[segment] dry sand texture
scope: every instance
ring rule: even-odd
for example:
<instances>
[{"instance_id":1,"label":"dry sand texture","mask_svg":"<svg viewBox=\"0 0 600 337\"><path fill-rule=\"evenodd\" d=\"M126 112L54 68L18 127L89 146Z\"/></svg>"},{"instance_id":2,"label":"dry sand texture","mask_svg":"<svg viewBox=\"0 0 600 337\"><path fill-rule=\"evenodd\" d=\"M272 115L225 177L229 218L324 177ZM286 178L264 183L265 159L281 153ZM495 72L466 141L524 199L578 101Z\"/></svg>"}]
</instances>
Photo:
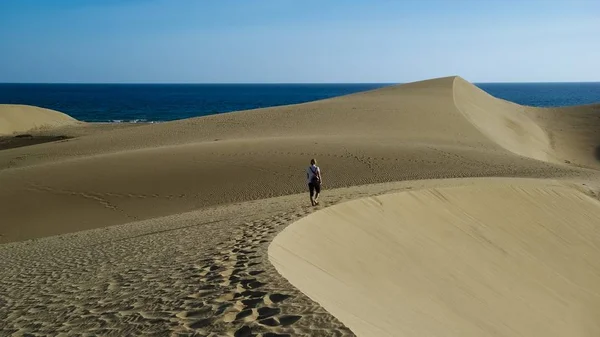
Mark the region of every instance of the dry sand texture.
<instances>
[{"instance_id":1,"label":"dry sand texture","mask_svg":"<svg viewBox=\"0 0 600 337\"><path fill-rule=\"evenodd\" d=\"M600 105L547 109L524 107L494 98L457 76L385 88L316 102L146 125L85 124L70 120L39 130L36 117L11 119L11 127L2 126L4 149L0 151L0 268L0 331L8 333L71 333L157 335L167 334L233 336L290 334L311 336L358 335L439 336L508 336L517 331L529 336L568 332L573 336L592 336L599 330L591 318L599 315L596 282L597 233L593 225L598 216L595 198L599 189ZM319 211L283 230L286 226L316 210L306 206L304 168L312 156L322 165L327 192L319 209L348 200L411 189L412 192L356 201ZM35 137L60 137L61 141L17 147L12 135L25 132ZM271 259L290 282L279 275L267 259L267 246L279 231L284 230L271 247ZM324 244L310 253L297 246L303 239ZM465 234L478 225L491 242ZM318 258L325 270L312 270L306 261ZM361 290L349 299L342 284ZM0 116L14 116L13 108L2 107ZM358 254L346 254L349 243L355 243ZM59 113L47 113L44 118L60 120ZM362 269L381 276L366 279ZM535 182L515 178L546 179ZM542 280L553 272L554 280ZM495 245L507 251L503 256Z\"/></svg>"},{"instance_id":2,"label":"dry sand texture","mask_svg":"<svg viewBox=\"0 0 600 337\"><path fill-rule=\"evenodd\" d=\"M390 181L454 177L501 176L553 177L573 175L578 166L595 169L600 167L593 146L600 143L598 106L591 106L568 112L571 117L558 120L559 113L543 114L536 109L514 106L486 95L460 78L453 77L420 82L305 104L225 114L166 123L131 127L79 126L57 130L62 135L79 137L65 141L0 151L0 211L8 224L2 232L4 242L40 237L77 230L101 227L194 210L206 206L286 195L304 191L304 167L310 157L315 156L323 166L327 189ZM521 137L524 150L519 153L515 142L506 140L530 126L542 114L545 137L535 130L536 138ZM495 130L485 123L485 118L472 117L486 112L484 98L488 101L489 109L502 116ZM549 162L535 160L527 156L517 156L513 153L545 155ZM524 122L514 118L517 109L528 119ZM500 145L494 139L504 140Z\"/></svg>"},{"instance_id":3,"label":"dry sand texture","mask_svg":"<svg viewBox=\"0 0 600 337\"><path fill-rule=\"evenodd\" d=\"M269 254L275 266L294 286L317 302L359 336L600 336L600 202L572 188L553 183L511 180L494 183L484 180L473 186L434 188L355 200L317 212L289 226L271 244Z\"/></svg>"},{"instance_id":4,"label":"dry sand texture","mask_svg":"<svg viewBox=\"0 0 600 337\"><path fill-rule=\"evenodd\" d=\"M63 126L73 125L77 125L82 123L63 113L47 109L37 107L22 105L16 105L0 104L0 136L11 135L23 132L34 131L40 131L46 129L51 129Z\"/></svg>"}]
</instances>

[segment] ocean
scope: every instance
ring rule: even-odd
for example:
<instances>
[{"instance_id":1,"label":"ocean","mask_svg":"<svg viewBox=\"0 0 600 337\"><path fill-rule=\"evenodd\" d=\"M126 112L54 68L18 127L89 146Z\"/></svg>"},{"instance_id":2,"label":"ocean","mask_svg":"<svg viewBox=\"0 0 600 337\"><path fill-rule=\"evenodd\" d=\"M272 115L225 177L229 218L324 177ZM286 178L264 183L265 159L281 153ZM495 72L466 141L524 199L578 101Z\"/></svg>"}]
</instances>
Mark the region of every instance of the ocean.
<instances>
[{"instance_id":1,"label":"ocean","mask_svg":"<svg viewBox=\"0 0 600 337\"><path fill-rule=\"evenodd\" d=\"M0 84L0 103L11 104L25 104L43 107L64 112L79 120L90 122L159 122L240 110L300 103L349 94L383 87L391 84ZM565 106L596 103L600 103L600 83L591 83L476 83L477 86L494 96L524 105L542 107Z\"/></svg>"}]
</instances>

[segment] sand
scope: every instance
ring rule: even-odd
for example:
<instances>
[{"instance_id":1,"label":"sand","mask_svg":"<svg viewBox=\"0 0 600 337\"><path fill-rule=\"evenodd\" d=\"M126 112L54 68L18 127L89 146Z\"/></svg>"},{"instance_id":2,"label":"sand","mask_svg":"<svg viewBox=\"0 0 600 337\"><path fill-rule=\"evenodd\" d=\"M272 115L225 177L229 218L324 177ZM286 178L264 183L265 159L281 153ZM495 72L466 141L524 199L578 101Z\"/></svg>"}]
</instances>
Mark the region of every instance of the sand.
<instances>
[{"instance_id":1,"label":"sand","mask_svg":"<svg viewBox=\"0 0 600 337\"><path fill-rule=\"evenodd\" d=\"M297 288L321 305L359 336L600 336L600 202L572 188L548 181L513 181L478 181L475 185L426 189L355 200L328 208L297 221L277 236L269 249L269 257L279 272Z\"/></svg>"},{"instance_id":2,"label":"sand","mask_svg":"<svg viewBox=\"0 0 600 337\"><path fill-rule=\"evenodd\" d=\"M385 88L311 103L254 110L149 125L68 123L27 131L33 137L62 137L58 140L0 150L0 215L0 333L87 333L98 334L247 336L251 335L350 336L462 336L553 335L592 336L599 331L591 317L598 316L595 255L598 242L593 226L598 214L596 202L600 186L600 105L546 109L525 107L494 98L459 77L447 77ZM316 157L324 173L325 190L320 207L311 208L306 192L304 170L311 157ZM460 226L479 227L493 235L493 244L461 235ZM542 279L551 272L568 274L566 279ZM455 241L440 239L451 224ZM317 271L310 264L314 258L325 266ZM556 233L534 232L542 224ZM493 245L505 248L507 255L497 254ZM348 254L349 244L356 245L356 254ZM536 270L532 258L545 263ZM405 237L388 237L390 233L404 233ZM556 248L547 254L534 249ZM491 274L483 266L497 265ZM365 270L379 277L366 277Z\"/></svg>"},{"instance_id":3,"label":"sand","mask_svg":"<svg viewBox=\"0 0 600 337\"><path fill-rule=\"evenodd\" d=\"M11 135L26 132L38 131L46 129L51 129L64 126L82 124L73 118L63 113L48 109L24 105L0 104L0 136L5 135Z\"/></svg>"}]
</instances>

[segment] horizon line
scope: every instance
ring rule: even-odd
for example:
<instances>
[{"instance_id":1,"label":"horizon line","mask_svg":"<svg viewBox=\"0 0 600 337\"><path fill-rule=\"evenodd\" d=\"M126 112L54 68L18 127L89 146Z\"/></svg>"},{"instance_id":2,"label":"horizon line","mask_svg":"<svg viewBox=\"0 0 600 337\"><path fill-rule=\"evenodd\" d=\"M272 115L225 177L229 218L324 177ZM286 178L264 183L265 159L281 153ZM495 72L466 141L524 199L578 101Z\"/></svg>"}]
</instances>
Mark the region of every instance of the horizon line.
<instances>
[{"instance_id":1,"label":"horizon line","mask_svg":"<svg viewBox=\"0 0 600 337\"><path fill-rule=\"evenodd\" d=\"M412 81L408 82L0 82L0 85L81 85L355 85L375 84L378 85L399 85L419 82L421 81ZM563 84L600 83L600 81L477 81L469 83L476 84Z\"/></svg>"}]
</instances>

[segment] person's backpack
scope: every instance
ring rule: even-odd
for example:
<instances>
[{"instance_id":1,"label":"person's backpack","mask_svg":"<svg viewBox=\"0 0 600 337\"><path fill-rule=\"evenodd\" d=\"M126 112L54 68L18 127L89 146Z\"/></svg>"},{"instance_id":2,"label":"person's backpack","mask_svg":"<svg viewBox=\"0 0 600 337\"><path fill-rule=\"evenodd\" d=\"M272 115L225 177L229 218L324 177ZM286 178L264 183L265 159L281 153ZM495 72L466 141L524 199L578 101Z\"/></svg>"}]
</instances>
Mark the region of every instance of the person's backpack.
<instances>
[{"instance_id":1,"label":"person's backpack","mask_svg":"<svg viewBox=\"0 0 600 337\"><path fill-rule=\"evenodd\" d=\"M311 183L314 184L320 184L320 180L318 174L318 168L317 171L313 170L313 169L311 166L310 169L313 174L313 175L311 179Z\"/></svg>"}]
</instances>

